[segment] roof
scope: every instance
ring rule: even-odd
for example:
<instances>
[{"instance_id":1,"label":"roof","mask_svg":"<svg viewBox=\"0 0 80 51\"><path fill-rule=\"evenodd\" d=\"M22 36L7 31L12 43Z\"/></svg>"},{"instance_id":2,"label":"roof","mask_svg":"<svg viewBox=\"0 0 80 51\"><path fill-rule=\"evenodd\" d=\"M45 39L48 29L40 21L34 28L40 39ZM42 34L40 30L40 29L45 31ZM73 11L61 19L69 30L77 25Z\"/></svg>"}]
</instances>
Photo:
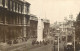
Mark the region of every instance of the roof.
<instances>
[{"instance_id":1,"label":"roof","mask_svg":"<svg viewBox=\"0 0 80 51\"><path fill-rule=\"evenodd\" d=\"M49 23L51 22L47 19L43 19L43 22L45 23Z\"/></svg>"},{"instance_id":2,"label":"roof","mask_svg":"<svg viewBox=\"0 0 80 51\"><path fill-rule=\"evenodd\" d=\"M32 5L30 3L24 0L17 0L15 1L20 1L29 5Z\"/></svg>"},{"instance_id":3,"label":"roof","mask_svg":"<svg viewBox=\"0 0 80 51\"><path fill-rule=\"evenodd\" d=\"M36 15L31 14L30 16L30 20L38 21L38 17L37 19Z\"/></svg>"}]
</instances>

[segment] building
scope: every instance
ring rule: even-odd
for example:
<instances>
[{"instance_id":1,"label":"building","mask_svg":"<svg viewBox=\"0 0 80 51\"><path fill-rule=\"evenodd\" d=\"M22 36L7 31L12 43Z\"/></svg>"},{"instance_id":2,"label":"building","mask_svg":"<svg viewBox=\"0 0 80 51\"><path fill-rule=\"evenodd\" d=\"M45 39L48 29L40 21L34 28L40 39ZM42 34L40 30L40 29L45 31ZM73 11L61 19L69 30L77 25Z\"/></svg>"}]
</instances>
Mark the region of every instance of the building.
<instances>
[{"instance_id":1,"label":"building","mask_svg":"<svg viewBox=\"0 0 80 51\"><path fill-rule=\"evenodd\" d=\"M43 19L44 26L43 33L43 39L49 38L48 37L50 34L50 21L47 19Z\"/></svg>"},{"instance_id":2,"label":"building","mask_svg":"<svg viewBox=\"0 0 80 51\"><path fill-rule=\"evenodd\" d=\"M61 23L59 29L60 27L62 38L66 37L66 41L68 42L72 42L74 37L74 32L73 34L74 29L73 31L74 21L72 17L74 16L70 15L69 18L70 19L67 19L63 22Z\"/></svg>"},{"instance_id":3,"label":"building","mask_svg":"<svg viewBox=\"0 0 80 51\"><path fill-rule=\"evenodd\" d=\"M76 35L75 33L76 36L76 39L79 43L80 41L80 12L77 16L76 20L75 31Z\"/></svg>"},{"instance_id":4,"label":"building","mask_svg":"<svg viewBox=\"0 0 80 51\"><path fill-rule=\"evenodd\" d=\"M30 15L30 34L29 37L31 37L31 38L38 38L38 17L37 16L32 14ZM42 25L44 29L43 29L43 39L46 39L49 34L50 23L49 20L46 19L40 19L43 23ZM43 25L44 24L44 25Z\"/></svg>"},{"instance_id":5,"label":"building","mask_svg":"<svg viewBox=\"0 0 80 51\"><path fill-rule=\"evenodd\" d=\"M27 28L30 24L29 17L30 19L30 8L29 10L30 6L30 3L27 2L22 0L0 0L0 42L4 42L13 41L19 39L23 40L24 42L26 39L28 34L27 33Z\"/></svg>"},{"instance_id":6,"label":"building","mask_svg":"<svg viewBox=\"0 0 80 51\"><path fill-rule=\"evenodd\" d=\"M31 14L30 19L30 36L29 37L33 38L37 38L37 29L38 19L35 15Z\"/></svg>"}]
</instances>

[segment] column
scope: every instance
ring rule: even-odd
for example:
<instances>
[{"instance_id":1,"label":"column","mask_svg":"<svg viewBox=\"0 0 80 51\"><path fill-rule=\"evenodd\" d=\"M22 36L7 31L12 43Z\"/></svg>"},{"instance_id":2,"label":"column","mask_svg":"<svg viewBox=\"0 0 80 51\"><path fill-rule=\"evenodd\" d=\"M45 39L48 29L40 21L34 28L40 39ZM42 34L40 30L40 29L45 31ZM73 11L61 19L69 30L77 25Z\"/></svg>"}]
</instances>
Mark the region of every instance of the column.
<instances>
[{"instance_id":1,"label":"column","mask_svg":"<svg viewBox=\"0 0 80 51\"><path fill-rule=\"evenodd\" d=\"M23 36L25 39L26 35L26 19L24 14L23 21Z\"/></svg>"},{"instance_id":2,"label":"column","mask_svg":"<svg viewBox=\"0 0 80 51\"><path fill-rule=\"evenodd\" d=\"M13 10L15 13L15 2L13 2Z\"/></svg>"},{"instance_id":3,"label":"column","mask_svg":"<svg viewBox=\"0 0 80 51\"><path fill-rule=\"evenodd\" d=\"M10 9L12 12L12 1L10 1Z\"/></svg>"},{"instance_id":4,"label":"column","mask_svg":"<svg viewBox=\"0 0 80 51\"><path fill-rule=\"evenodd\" d=\"M5 0L5 8L8 8L8 0Z\"/></svg>"},{"instance_id":5,"label":"column","mask_svg":"<svg viewBox=\"0 0 80 51\"><path fill-rule=\"evenodd\" d=\"M0 6L4 6L2 4L2 0L0 0Z\"/></svg>"},{"instance_id":6,"label":"column","mask_svg":"<svg viewBox=\"0 0 80 51\"><path fill-rule=\"evenodd\" d=\"M16 1L16 12L18 12L18 3Z\"/></svg>"},{"instance_id":7,"label":"column","mask_svg":"<svg viewBox=\"0 0 80 51\"><path fill-rule=\"evenodd\" d=\"M23 14L26 14L26 5L24 4Z\"/></svg>"}]
</instances>

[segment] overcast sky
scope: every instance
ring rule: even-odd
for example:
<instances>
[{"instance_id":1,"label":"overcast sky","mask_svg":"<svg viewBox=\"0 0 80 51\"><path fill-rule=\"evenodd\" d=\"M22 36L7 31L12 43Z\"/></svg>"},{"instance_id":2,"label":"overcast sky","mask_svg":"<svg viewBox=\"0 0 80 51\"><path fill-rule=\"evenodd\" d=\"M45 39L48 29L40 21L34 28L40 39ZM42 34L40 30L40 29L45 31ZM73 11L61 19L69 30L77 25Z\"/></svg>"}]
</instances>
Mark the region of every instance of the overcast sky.
<instances>
[{"instance_id":1,"label":"overcast sky","mask_svg":"<svg viewBox=\"0 0 80 51\"><path fill-rule=\"evenodd\" d=\"M30 8L31 14L33 14L37 16L38 17L45 18L49 19L51 23L55 23L53 22L57 21L60 22L58 21L63 21L64 19L64 17L69 17L70 14L73 14L73 17L76 18L76 17L80 11L80 1L78 0L25 0L28 1L30 4L31 2L31 7Z\"/></svg>"}]
</instances>

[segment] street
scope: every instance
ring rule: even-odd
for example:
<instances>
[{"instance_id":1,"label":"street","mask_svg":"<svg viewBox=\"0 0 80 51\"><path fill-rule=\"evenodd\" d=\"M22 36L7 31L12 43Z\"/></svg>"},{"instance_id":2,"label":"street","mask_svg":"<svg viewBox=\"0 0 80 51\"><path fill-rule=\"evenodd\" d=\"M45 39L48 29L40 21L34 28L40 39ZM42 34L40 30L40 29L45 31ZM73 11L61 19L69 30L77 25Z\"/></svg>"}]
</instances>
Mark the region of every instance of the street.
<instances>
[{"instance_id":1,"label":"street","mask_svg":"<svg viewBox=\"0 0 80 51\"><path fill-rule=\"evenodd\" d=\"M9 51L27 51L25 50L30 51L58 51L58 46L59 45L55 45L55 50L54 48L54 44L48 43L50 44L45 45L41 44L42 45L36 45L38 44L32 45L31 43L33 39L29 39L25 44L25 47L24 44L22 48L22 46L18 48L11 50ZM64 51L64 43L62 42L60 43L59 44L60 50L59 51Z\"/></svg>"},{"instance_id":2,"label":"street","mask_svg":"<svg viewBox=\"0 0 80 51\"><path fill-rule=\"evenodd\" d=\"M52 51L52 45L50 44L48 45L43 46L36 48L31 49L28 51Z\"/></svg>"},{"instance_id":3,"label":"street","mask_svg":"<svg viewBox=\"0 0 80 51\"><path fill-rule=\"evenodd\" d=\"M50 44L46 45L36 46L32 46L32 48L28 48L27 46L22 48L19 48L15 50L10 50L13 51L27 51L25 50L30 51L58 51L58 46L56 45L55 44L55 48L54 50L54 45L53 44ZM59 51L64 51L63 41L62 43L61 41L60 46L60 50Z\"/></svg>"}]
</instances>

